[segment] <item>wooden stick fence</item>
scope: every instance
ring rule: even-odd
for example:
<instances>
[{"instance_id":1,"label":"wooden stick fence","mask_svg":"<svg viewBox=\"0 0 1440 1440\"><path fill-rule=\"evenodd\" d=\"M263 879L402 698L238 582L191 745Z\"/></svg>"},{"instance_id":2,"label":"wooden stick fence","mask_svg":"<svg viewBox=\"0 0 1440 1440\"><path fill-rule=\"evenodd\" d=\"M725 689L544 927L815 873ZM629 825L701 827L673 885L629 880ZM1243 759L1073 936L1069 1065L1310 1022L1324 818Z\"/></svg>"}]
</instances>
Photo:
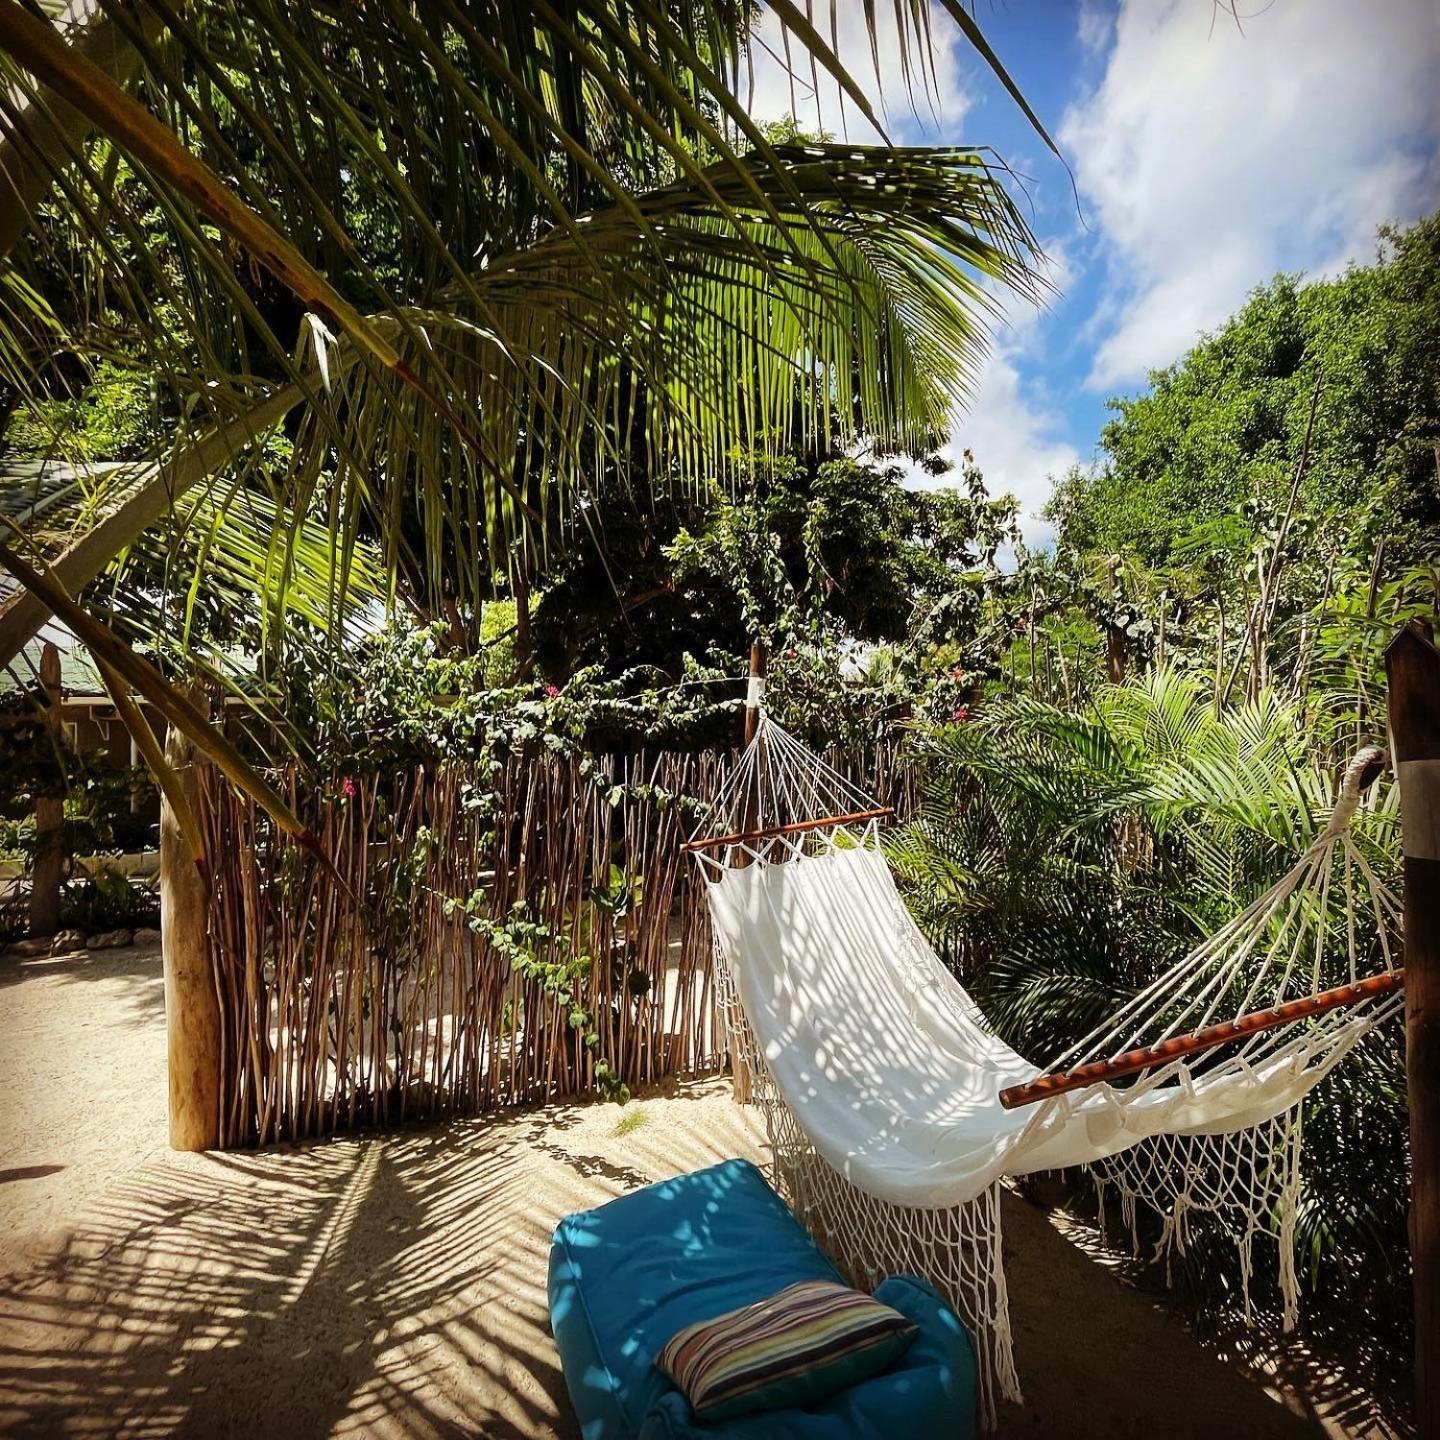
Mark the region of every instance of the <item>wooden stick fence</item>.
<instances>
[{"instance_id":1,"label":"wooden stick fence","mask_svg":"<svg viewBox=\"0 0 1440 1440\"><path fill-rule=\"evenodd\" d=\"M730 757L664 754L587 768L570 759L512 759L495 777L462 766L304 785L292 772L277 777L280 789L317 836L334 872L275 830L264 815L210 772L201 775L197 807L214 873L207 940L221 1014L220 1145L228 1149L586 1093L607 1073L631 1088L724 1066L724 1036L717 1017L708 915L683 846L697 815L680 797L703 799L718 787ZM889 757L852 757L856 770L885 774L887 800L904 804L905 776Z\"/></svg>"}]
</instances>

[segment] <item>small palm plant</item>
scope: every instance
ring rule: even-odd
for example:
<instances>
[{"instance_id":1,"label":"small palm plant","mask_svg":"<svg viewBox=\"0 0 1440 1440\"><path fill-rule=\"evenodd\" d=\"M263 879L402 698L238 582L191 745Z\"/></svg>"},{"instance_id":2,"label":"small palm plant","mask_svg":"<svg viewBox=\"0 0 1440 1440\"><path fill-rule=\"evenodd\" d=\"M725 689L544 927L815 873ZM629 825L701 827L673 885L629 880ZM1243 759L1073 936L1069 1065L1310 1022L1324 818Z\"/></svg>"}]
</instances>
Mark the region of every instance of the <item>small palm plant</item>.
<instances>
[{"instance_id":1,"label":"small palm plant","mask_svg":"<svg viewBox=\"0 0 1440 1440\"><path fill-rule=\"evenodd\" d=\"M1156 669L1126 684L1100 687L1085 711L1073 712L1023 697L990 704L973 721L924 732L914 741L926 778L925 802L891 840L891 855L913 908L1006 1042L1040 1063L1078 1040L1293 867L1327 821L1343 757L1333 753L1330 732L1267 692L1250 703L1217 708L1203 680ZM1330 1073L1304 1106L1306 1164L1296 1252L1306 1257L1312 1286L1353 1300L1403 1311L1407 1189L1404 1076L1399 1035L1383 1032ZM1357 816L1349 832L1375 873L1389 877L1398 872L1398 813L1389 788ZM1224 1269L1234 1248L1221 1245L1194 1277L1213 1301L1238 1291L1238 1277ZM1334 953L1346 953L1348 921L1338 880L1329 895ZM1379 949L1362 905L1358 914L1358 946Z\"/></svg>"}]
</instances>

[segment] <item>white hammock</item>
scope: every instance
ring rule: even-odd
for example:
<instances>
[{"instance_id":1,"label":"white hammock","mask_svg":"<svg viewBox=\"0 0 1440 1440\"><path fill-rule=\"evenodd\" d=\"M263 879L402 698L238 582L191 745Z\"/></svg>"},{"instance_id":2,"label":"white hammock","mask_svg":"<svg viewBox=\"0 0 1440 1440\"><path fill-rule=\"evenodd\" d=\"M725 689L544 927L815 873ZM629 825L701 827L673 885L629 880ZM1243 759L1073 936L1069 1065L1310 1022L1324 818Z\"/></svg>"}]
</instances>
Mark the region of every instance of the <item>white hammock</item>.
<instances>
[{"instance_id":1,"label":"white hammock","mask_svg":"<svg viewBox=\"0 0 1440 1440\"><path fill-rule=\"evenodd\" d=\"M964 1311L981 1342L985 1414L992 1419L996 1392L1018 1399L1001 1266L997 1182L1003 1177L1086 1163L1122 1192L1130 1220L1139 1197L1168 1217L1164 1242L1184 1248L1186 1212L1208 1209L1237 1225L1248 1291L1250 1247L1257 1232L1279 1239L1287 1325L1298 1301L1290 1245L1298 1186L1298 1105L1307 1091L1375 1024L1404 1006L1398 989L1146 1070L1126 1083L1096 1084L1008 1110L999 1094L1045 1074L999 1039L910 918L879 849L876 803L763 715L757 734L714 805L706 830L721 841L691 842L704 871L717 952L738 1005L730 1012L732 1049L752 1071L782 1190L841 1264L867 1284L900 1267L928 1272ZM1369 908L1383 969L1390 972L1400 910L1345 830L1359 799L1360 761L1350 767L1329 825L1289 875L1045 1070L1069 1069L1302 997L1360 974L1358 914ZM848 823L809 824L841 814Z\"/></svg>"}]
</instances>

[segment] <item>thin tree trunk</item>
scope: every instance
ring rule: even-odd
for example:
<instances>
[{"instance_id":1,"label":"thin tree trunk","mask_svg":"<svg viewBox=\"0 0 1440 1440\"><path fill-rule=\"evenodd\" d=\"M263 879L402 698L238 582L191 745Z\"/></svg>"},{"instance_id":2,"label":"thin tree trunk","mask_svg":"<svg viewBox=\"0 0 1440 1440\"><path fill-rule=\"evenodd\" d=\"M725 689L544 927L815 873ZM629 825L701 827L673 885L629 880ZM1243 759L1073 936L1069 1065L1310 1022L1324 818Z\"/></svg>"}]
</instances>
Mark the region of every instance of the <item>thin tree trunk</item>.
<instances>
[{"instance_id":1,"label":"thin tree trunk","mask_svg":"<svg viewBox=\"0 0 1440 1440\"><path fill-rule=\"evenodd\" d=\"M743 743L747 751L757 735L764 706L764 690L768 669L768 648L757 638L752 643L750 658L749 679L744 715ZM736 1104L749 1104L753 1094L753 1079L746 1059L736 1047L732 1052L732 1097ZM767 777L757 770L753 778L755 788L747 802L747 811L742 817L742 828L746 831L757 827L762 821L760 803ZM749 863L742 847L737 864L742 866Z\"/></svg>"},{"instance_id":2,"label":"thin tree trunk","mask_svg":"<svg viewBox=\"0 0 1440 1440\"><path fill-rule=\"evenodd\" d=\"M1029 650L1029 681L1032 693L1038 693L1038 680L1036 660L1035 628L1036 606L1035 587L1032 582L1032 587L1027 628L1027 634Z\"/></svg>"},{"instance_id":3,"label":"thin tree trunk","mask_svg":"<svg viewBox=\"0 0 1440 1440\"><path fill-rule=\"evenodd\" d=\"M1107 646L1106 665L1107 678L1111 684L1124 683L1127 667L1127 637L1123 628L1108 621L1106 627ZM1122 599L1119 576L1121 557L1116 555L1109 560L1109 572L1112 603L1117 604Z\"/></svg>"},{"instance_id":4,"label":"thin tree trunk","mask_svg":"<svg viewBox=\"0 0 1440 1440\"><path fill-rule=\"evenodd\" d=\"M1217 585L1216 603L1217 607L1217 641L1214 692L1214 711L1217 719L1221 711L1222 701L1226 632L1226 616L1223 589Z\"/></svg>"},{"instance_id":5,"label":"thin tree trunk","mask_svg":"<svg viewBox=\"0 0 1440 1440\"><path fill-rule=\"evenodd\" d=\"M1117 625L1107 625L1107 648L1106 667L1107 679L1113 684L1121 684L1125 680L1127 669L1127 652L1125 631Z\"/></svg>"},{"instance_id":6,"label":"thin tree trunk","mask_svg":"<svg viewBox=\"0 0 1440 1440\"><path fill-rule=\"evenodd\" d=\"M64 797L45 796L37 799L35 806L36 843L30 910L30 933L35 936L51 936L60 928L62 892L65 862L63 842ZM48 641L41 652L40 679L45 698L45 720L53 753L58 757L64 754L64 739L61 704L61 670L58 648Z\"/></svg>"}]
</instances>

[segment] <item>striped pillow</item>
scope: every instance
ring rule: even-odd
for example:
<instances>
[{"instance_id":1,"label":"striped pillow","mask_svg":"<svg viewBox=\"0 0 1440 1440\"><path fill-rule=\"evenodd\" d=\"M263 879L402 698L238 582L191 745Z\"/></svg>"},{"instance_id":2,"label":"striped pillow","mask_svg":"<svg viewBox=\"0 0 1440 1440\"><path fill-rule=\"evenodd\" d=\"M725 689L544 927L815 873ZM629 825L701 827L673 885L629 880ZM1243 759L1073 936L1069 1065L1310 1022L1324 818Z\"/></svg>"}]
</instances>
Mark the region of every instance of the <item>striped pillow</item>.
<instances>
[{"instance_id":1,"label":"striped pillow","mask_svg":"<svg viewBox=\"0 0 1440 1440\"><path fill-rule=\"evenodd\" d=\"M862 1293L833 1282L809 1281L788 1286L769 1298L681 1329L662 1349L655 1362L687 1397L697 1422L716 1422L763 1410L810 1405L881 1371L906 1349L919 1328L899 1312Z\"/></svg>"}]
</instances>

